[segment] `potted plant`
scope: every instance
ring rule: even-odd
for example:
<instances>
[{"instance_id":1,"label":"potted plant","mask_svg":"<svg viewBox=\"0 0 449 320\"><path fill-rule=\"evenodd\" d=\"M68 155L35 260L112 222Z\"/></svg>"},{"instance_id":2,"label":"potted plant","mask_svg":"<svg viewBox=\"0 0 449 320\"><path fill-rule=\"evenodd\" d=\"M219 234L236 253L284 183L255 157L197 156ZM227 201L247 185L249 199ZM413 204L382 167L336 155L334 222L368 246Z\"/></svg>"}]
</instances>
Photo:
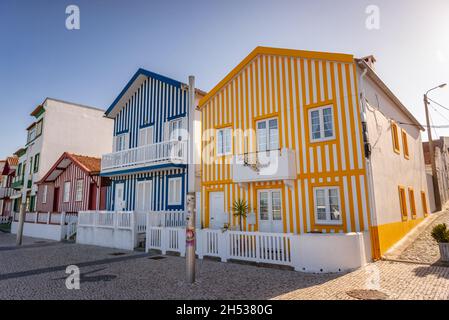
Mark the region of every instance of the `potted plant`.
<instances>
[{"instance_id":1,"label":"potted plant","mask_svg":"<svg viewBox=\"0 0 449 320\"><path fill-rule=\"evenodd\" d=\"M247 214L249 210L249 207L246 201L244 200L239 199L235 200L232 207L233 215L239 218L239 226L241 232L242 230L242 219L247 217Z\"/></svg>"},{"instance_id":2,"label":"potted plant","mask_svg":"<svg viewBox=\"0 0 449 320\"><path fill-rule=\"evenodd\" d=\"M431 234L434 240L438 243L440 252L441 260L447 262L449 262L449 229L448 229L446 224L444 222L443 224L439 224L434 227L433 228Z\"/></svg>"}]
</instances>

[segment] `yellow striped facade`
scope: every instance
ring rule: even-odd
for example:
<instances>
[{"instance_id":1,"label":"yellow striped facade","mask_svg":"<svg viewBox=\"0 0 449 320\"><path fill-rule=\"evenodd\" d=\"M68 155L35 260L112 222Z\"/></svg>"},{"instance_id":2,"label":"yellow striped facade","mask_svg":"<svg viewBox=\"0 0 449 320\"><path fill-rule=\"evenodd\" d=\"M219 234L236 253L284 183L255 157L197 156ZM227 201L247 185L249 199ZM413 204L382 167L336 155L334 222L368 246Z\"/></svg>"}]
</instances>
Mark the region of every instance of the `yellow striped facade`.
<instances>
[{"instance_id":1,"label":"yellow striped facade","mask_svg":"<svg viewBox=\"0 0 449 320\"><path fill-rule=\"evenodd\" d=\"M282 205L283 229L284 233L331 232L353 232L370 230L370 224L367 185L355 63L351 55L335 54L258 47L204 98L199 102L202 113L203 147L201 213L203 227L209 227L209 214L208 193L212 191L223 191L225 196L225 211L229 213L232 226L239 224L231 213L232 202L238 198L246 200L252 210L257 211L257 190L264 188L278 188L282 190ZM257 120L274 117L278 119L280 148L294 149L297 172L297 177L292 186L285 185L283 181L253 182L244 186L234 183L232 176L232 156L216 157L214 138L217 129L226 127L233 128L232 154L236 155L256 151L255 124ZM342 217L342 225L319 225L315 223L314 211L313 188L320 186L339 186ZM322 142L311 142L309 135L309 109L333 104L335 139ZM258 216L256 211L256 224L250 225L244 220L244 230L258 231Z\"/></svg>"}]
</instances>

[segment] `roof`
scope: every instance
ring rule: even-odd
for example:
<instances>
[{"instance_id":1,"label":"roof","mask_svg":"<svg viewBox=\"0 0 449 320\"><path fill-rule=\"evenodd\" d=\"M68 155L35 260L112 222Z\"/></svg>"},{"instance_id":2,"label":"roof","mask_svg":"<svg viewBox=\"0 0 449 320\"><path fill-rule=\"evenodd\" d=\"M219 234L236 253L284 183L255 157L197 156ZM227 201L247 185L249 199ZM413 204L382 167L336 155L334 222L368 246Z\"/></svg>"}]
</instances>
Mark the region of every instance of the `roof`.
<instances>
[{"instance_id":1,"label":"roof","mask_svg":"<svg viewBox=\"0 0 449 320\"><path fill-rule=\"evenodd\" d=\"M7 157L6 162L11 166L17 166L19 161L19 158L16 156L9 156L11 157Z\"/></svg>"},{"instance_id":2,"label":"roof","mask_svg":"<svg viewBox=\"0 0 449 320\"><path fill-rule=\"evenodd\" d=\"M353 55L347 54L310 51L291 49L267 47L258 46L247 56L230 72L205 96L200 100L199 105L200 109L216 94L257 56L262 54L271 55L278 55L294 57L300 57L345 62L353 63Z\"/></svg>"},{"instance_id":3,"label":"roof","mask_svg":"<svg viewBox=\"0 0 449 320\"><path fill-rule=\"evenodd\" d=\"M413 115L388 87L377 74L374 69L370 67L368 63L364 59L367 57L359 59L355 59L356 63L358 63L363 69L367 70L367 76L378 85L381 90L390 98L407 117L421 130L424 131L424 127L420 123Z\"/></svg>"},{"instance_id":4,"label":"roof","mask_svg":"<svg viewBox=\"0 0 449 320\"><path fill-rule=\"evenodd\" d=\"M91 175L98 175L100 171L101 167L101 159L87 156L73 154L65 152L56 162L53 166L44 176L38 183L50 182L55 181L65 170L69 165L74 164L83 170L86 174Z\"/></svg>"},{"instance_id":5,"label":"roof","mask_svg":"<svg viewBox=\"0 0 449 320\"><path fill-rule=\"evenodd\" d=\"M39 115L42 110L45 110L44 106L47 101L51 101L68 104L78 107L90 109L104 112L104 110L100 108L95 107L77 103L72 102L60 99L48 97L46 97L44 101L33 110L30 114L31 116L35 116Z\"/></svg>"},{"instance_id":6,"label":"roof","mask_svg":"<svg viewBox=\"0 0 449 320\"><path fill-rule=\"evenodd\" d=\"M167 77L144 69L139 68L133 76L119 94L114 101L106 111L104 115L108 117L116 107L121 105L128 98L127 93L130 92L134 92L147 76L169 84L175 87L180 88L183 86L187 86L187 84L181 82ZM206 95L206 92L202 91L203 90L195 89L196 93L202 96Z\"/></svg>"}]
</instances>

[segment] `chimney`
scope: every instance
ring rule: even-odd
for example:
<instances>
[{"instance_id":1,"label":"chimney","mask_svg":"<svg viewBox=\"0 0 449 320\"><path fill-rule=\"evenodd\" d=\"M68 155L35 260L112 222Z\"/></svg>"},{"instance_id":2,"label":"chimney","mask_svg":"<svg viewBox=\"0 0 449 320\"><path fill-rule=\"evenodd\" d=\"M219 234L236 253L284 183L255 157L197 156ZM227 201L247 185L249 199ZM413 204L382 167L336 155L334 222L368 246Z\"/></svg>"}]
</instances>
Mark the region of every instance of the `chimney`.
<instances>
[{"instance_id":1,"label":"chimney","mask_svg":"<svg viewBox=\"0 0 449 320\"><path fill-rule=\"evenodd\" d=\"M367 56L360 59L363 60L368 64L368 65L371 69L375 70L375 66L374 66L376 61L375 57L372 55Z\"/></svg>"}]
</instances>

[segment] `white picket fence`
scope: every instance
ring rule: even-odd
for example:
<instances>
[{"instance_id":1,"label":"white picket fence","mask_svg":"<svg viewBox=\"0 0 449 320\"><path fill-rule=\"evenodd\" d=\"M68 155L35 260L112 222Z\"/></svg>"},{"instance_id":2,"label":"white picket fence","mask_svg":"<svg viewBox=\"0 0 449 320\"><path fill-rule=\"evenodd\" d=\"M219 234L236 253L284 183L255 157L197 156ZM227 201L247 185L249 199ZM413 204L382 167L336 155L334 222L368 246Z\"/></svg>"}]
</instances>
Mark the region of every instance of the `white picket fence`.
<instances>
[{"instance_id":1,"label":"white picket fence","mask_svg":"<svg viewBox=\"0 0 449 320\"><path fill-rule=\"evenodd\" d=\"M147 226L146 243L146 249L147 253L150 249L155 249L160 250L164 255L168 251L175 252L179 253L181 256L185 256L185 229L176 227L159 227Z\"/></svg>"}]
</instances>

